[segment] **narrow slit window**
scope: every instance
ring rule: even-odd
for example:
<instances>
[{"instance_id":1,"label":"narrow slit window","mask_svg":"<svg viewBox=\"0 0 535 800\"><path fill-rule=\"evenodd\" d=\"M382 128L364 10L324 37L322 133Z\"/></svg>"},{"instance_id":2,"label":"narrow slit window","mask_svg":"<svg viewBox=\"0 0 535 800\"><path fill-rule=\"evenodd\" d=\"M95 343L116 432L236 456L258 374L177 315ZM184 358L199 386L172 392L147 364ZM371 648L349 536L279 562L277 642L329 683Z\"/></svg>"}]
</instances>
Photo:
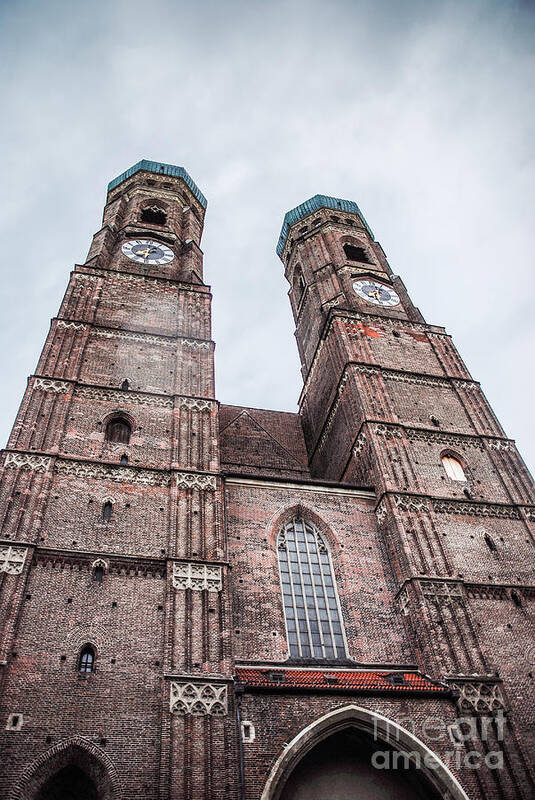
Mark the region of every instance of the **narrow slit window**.
<instances>
[{"instance_id":1,"label":"narrow slit window","mask_svg":"<svg viewBox=\"0 0 535 800\"><path fill-rule=\"evenodd\" d=\"M334 659L347 657L338 600L330 556L325 543L314 526L297 517L283 527L278 538L278 555L290 657L308 659Z\"/></svg>"},{"instance_id":2,"label":"narrow slit window","mask_svg":"<svg viewBox=\"0 0 535 800\"><path fill-rule=\"evenodd\" d=\"M86 645L82 650L80 654L79 665L79 671L82 673L89 673L94 672L95 666L95 651L91 645Z\"/></svg>"},{"instance_id":3,"label":"narrow slit window","mask_svg":"<svg viewBox=\"0 0 535 800\"><path fill-rule=\"evenodd\" d=\"M451 455L444 455L441 460L447 475L453 480L463 482L467 480L462 464L458 459Z\"/></svg>"},{"instance_id":4,"label":"narrow slit window","mask_svg":"<svg viewBox=\"0 0 535 800\"><path fill-rule=\"evenodd\" d=\"M108 522L111 520L113 507L111 501L107 501L103 504L102 511L102 518L104 522Z\"/></svg>"}]
</instances>

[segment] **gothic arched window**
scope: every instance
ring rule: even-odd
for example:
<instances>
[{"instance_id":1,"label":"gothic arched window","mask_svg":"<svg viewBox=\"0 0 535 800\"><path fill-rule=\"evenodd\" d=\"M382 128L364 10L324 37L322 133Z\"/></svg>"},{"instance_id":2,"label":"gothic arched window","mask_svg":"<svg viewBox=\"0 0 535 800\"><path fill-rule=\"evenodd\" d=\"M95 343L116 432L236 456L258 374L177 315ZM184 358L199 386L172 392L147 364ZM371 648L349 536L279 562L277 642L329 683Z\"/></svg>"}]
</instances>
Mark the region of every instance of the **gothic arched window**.
<instances>
[{"instance_id":1,"label":"gothic arched window","mask_svg":"<svg viewBox=\"0 0 535 800\"><path fill-rule=\"evenodd\" d=\"M122 417L114 417L107 423L106 430L106 439L112 442L128 444L130 439L131 431L131 427L128 421Z\"/></svg>"},{"instance_id":2,"label":"gothic arched window","mask_svg":"<svg viewBox=\"0 0 535 800\"><path fill-rule=\"evenodd\" d=\"M291 657L329 659L346 658L346 651L339 606L330 557L325 543L319 533L313 525L300 518L295 518L284 526L278 537L278 554L290 655Z\"/></svg>"},{"instance_id":3,"label":"gothic arched window","mask_svg":"<svg viewBox=\"0 0 535 800\"><path fill-rule=\"evenodd\" d=\"M95 667L95 653L94 649L90 644L85 645L80 654L79 663L79 671L83 673L90 673L94 671Z\"/></svg>"},{"instance_id":4,"label":"gothic arched window","mask_svg":"<svg viewBox=\"0 0 535 800\"><path fill-rule=\"evenodd\" d=\"M447 474L452 480L461 481L466 481L467 479L462 464L457 458L450 454L446 454L442 456L442 463Z\"/></svg>"}]
</instances>

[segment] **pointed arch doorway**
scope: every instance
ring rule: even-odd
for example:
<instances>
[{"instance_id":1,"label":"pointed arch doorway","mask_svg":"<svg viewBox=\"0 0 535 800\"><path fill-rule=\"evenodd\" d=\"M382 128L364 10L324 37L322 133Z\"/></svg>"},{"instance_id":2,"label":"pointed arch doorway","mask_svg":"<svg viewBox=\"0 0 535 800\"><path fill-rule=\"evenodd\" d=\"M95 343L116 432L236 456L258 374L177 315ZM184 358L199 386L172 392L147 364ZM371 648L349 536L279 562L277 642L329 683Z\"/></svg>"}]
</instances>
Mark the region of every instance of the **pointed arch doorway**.
<instances>
[{"instance_id":1,"label":"pointed arch doorway","mask_svg":"<svg viewBox=\"0 0 535 800\"><path fill-rule=\"evenodd\" d=\"M25 769L10 796L10 800L119 800L121 795L117 772L109 757L104 750L83 737L76 737L62 742L46 751Z\"/></svg>"},{"instance_id":2,"label":"pointed arch doorway","mask_svg":"<svg viewBox=\"0 0 535 800\"><path fill-rule=\"evenodd\" d=\"M334 710L317 720L302 731L292 740L274 764L260 800L357 800L456 800L468 800L467 796L451 772L423 742L391 720L361 707L351 705ZM382 756L372 764L372 757L379 750ZM411 763L402 756L403 752L412 754Z\"/></svg>"}]
</instances>

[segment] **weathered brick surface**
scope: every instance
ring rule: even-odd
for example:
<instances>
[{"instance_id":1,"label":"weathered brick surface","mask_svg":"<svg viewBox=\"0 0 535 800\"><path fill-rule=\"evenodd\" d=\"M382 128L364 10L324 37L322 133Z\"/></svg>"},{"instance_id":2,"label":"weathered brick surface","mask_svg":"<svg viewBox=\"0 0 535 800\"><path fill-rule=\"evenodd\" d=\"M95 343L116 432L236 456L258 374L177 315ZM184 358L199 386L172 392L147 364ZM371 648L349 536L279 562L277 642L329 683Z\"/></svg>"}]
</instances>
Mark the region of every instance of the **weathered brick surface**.
<instances>
[{"instance_id":1,"label":"weathered brick surface","mask_svg":"<svg viewBox=\"0 0 535 800\"><path fill-rule=\"evenodd\" d=\"M65 765L77 765L95 782L99 798L150 798L154 800L259 800L274 765L284 752L297 762L302 751L287 744L337 709L356 705L373 728L374 713L402 726L442 758L471 800L529 800L534 790L529 763L532 750L533 630L535 503L532 478L443 329L425 323L358 214L321 207L290 228L283 254L304 378L299 414L221 405L215 401L210 289L203 282L201 239L205 210L184 180L157 172L137 172L112 190L86 263L76 267L22 402L0 469L0 796L16 800L35 800L44 782ZM316 526L329 550L347 646L347 658L332 664L289 660L278 564L277 537L284 523L301 516ZM311 668L426 673L440 688L440 696L405 691L263 690L235 683L235 662L267 671ZM446 729L460 715L484 717L469 744L483 760L487 750L504 752L503 769L469 768ZM131 237L163 240L176 256L168 265L144 265L125 258L120 246ZM393 284L402 302L393 308L372 307L352 291L358 276ZM106 441L106 422L117 413L126 416L133 430L127 445ZM89 642L96 650L96 672L85 676L77 669L80 650ZM468 480L452 481L440 460L446 453L458 456ZM168 216L163 226L141 220L147 206L158 207ZM238 737L238 705L242 720L254 726L254 742ZM347 244L364 249L365 262L351 262L343 249ZM500 712L507 713L505 741L496 740ZM227 699L210 713L214 691ZM12 714L22 716L22 728L8 728ZM103 504L111 502L111 518L103 519ZM442 735L432 737L433 719ZM495 720L483 737L487 717ZM101 564L102 582L92 569Z\"/></svg>"}]
</instances>

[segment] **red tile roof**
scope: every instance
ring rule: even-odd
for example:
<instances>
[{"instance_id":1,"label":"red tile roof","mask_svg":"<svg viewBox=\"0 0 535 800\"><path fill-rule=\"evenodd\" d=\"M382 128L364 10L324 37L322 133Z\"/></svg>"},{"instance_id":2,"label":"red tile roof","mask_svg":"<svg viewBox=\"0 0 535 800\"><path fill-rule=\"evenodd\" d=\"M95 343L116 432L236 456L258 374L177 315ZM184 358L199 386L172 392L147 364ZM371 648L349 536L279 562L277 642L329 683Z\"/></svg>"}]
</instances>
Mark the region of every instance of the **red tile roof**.
<instances>
[{"instance_id":1,"label":"red tile roof","mask_svg":"<svg viewBox=\"0 0 535 800\"><path fill-rule=\"evenodd\" d=\"M298 669L269 667L236 667L236 680L247 688L254 689L270 689L286 691L303 690L322 692L326 691L377 692L413 693L418 692L430 692L434 694L450 694L450 687L433 680L418 672L345 670Z\"/></svg>"}]
</instances>

